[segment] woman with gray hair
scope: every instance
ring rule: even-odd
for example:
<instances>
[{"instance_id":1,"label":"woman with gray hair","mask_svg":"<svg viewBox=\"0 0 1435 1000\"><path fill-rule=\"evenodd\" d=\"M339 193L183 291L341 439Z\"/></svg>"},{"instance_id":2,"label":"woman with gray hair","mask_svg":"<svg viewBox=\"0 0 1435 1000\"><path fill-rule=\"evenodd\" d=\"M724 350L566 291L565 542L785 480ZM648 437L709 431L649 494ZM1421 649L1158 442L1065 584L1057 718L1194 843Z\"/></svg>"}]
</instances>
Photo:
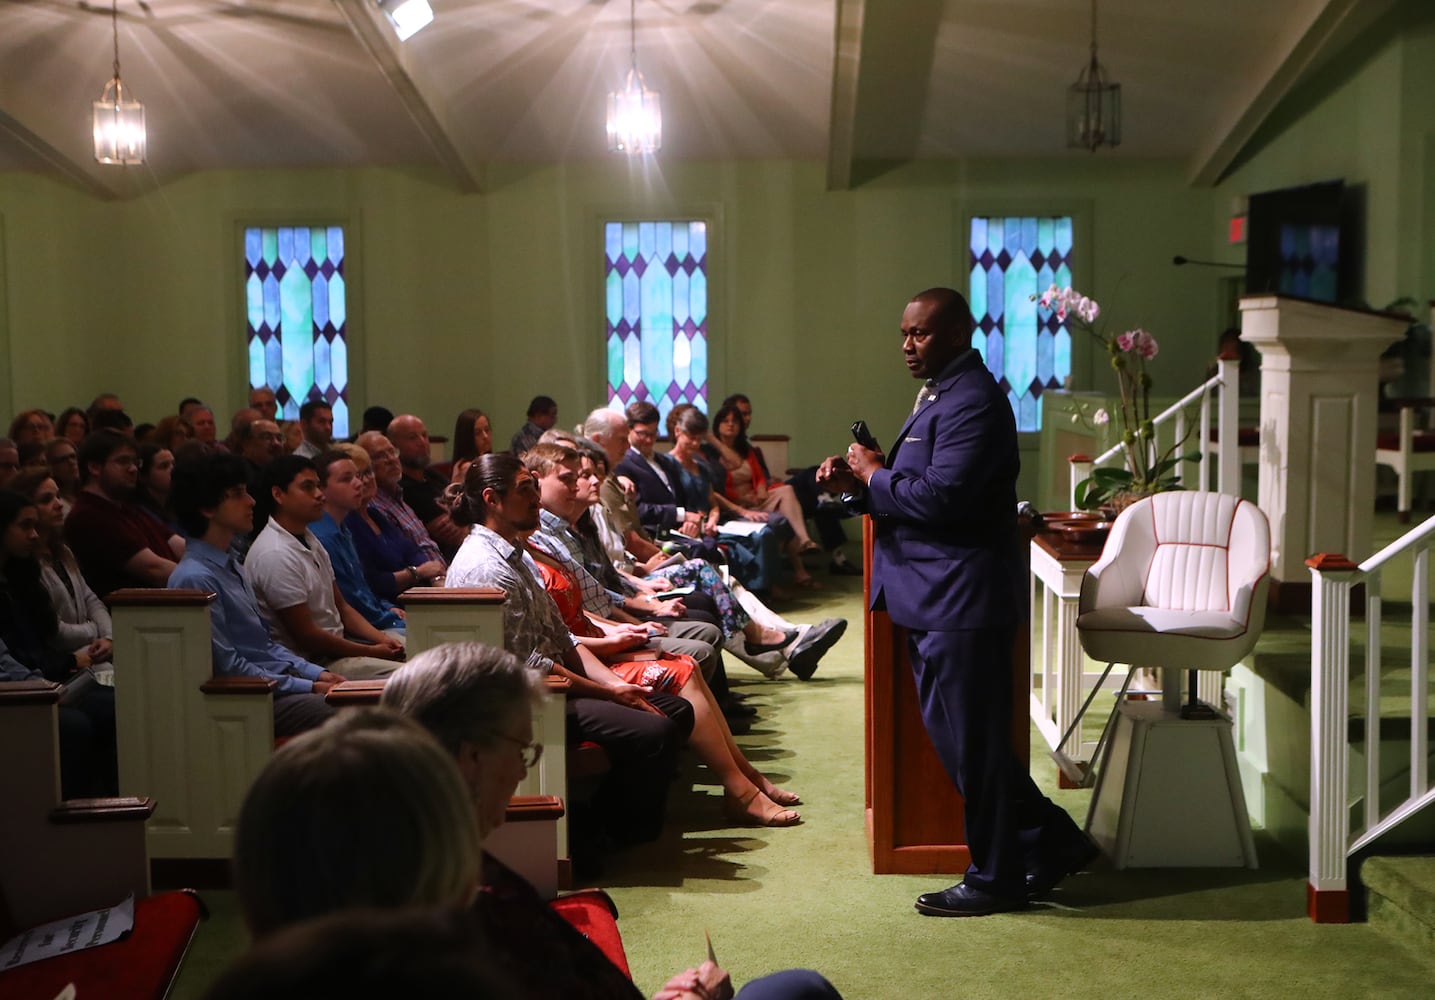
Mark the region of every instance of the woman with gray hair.
<instances>
[{"instance_id":1,"label":"woman with gray hair","mask_svg":"<svg viewBox=\"0 0 1435 1000\"><path fill-rule=\"evenodd\" d=\"M533 740L532 713L542 694L538 672L505 651L476 642L441 645L416 656L388 679L380 704L422 724L452 754L477 806L480 829L485 836L502 823L507 803L544 748ZM531 885L491 856L484 857L482 887L473 905L487 938L506 962L503 973L522 985L524 996L634 1000L642 996L632 981L580 933L550 910ZM788 970L748 983L741 992L743 1000L834 1000L839 994L821 975L805 970ZM661 1000L727 1000L734 995L728 974L711 961L673 976L655 996Z\"/></svg>"}]
</instances>

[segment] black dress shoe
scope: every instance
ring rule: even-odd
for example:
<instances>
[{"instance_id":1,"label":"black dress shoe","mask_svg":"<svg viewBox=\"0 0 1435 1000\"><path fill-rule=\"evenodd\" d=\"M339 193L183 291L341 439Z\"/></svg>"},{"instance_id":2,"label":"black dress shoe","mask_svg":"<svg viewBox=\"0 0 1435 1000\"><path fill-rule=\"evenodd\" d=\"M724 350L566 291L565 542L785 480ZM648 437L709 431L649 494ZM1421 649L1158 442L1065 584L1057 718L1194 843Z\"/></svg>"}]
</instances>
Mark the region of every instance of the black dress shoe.
<instances>
[{"instance_id":1,"label":"black dress shoe","mask_svg":"<svg viewBox=\"0 0 1435 1000\"><path fill-rule=\"evenodd\" d=\"M1026 898L1002 896L968 886L963 882L945 890L920 895L915 904L916 910L926 915L949 917L981 916L1024 909L1027 905Z\"/></svg>"},{"instance_id":2,"label":"black dress shoe","mask_svg":"<svg viewBox=\"0 0 1435 1000\"><path fill-rule=\"evenodd\" d=\"M832 562L829 566L829 573L832 575L863 576L863 570L861 566L848 561L843 563Z\"/></svg>"},{"instance_id":3,"label":"black dress shoe","mask_svg":"<svg viewBox=\"0 0 1435 1000\"><path fill-rule=\"evenodd\" d=\"M1037 899L1046 896L1066 877L1084 870L1100 857L1101 850L1095 842L1083 835L1081 839L1072 843L1068 847L1046 859L1026 875L1026 889L1028 899Z\"/></svg>"},{"instance_id":4,"label":"black dress shoe","mask_svg":"<svg viewBox=\"0 0 1435 1000\"><path fill-rule=\"evenodd\" d=\"M803 681L810 679L815 672L821 658L844 634L847 623L845 619L838 618L826 620L810 627L804 635L787 652L789 670Z\"/></svg>"}]
</instances>

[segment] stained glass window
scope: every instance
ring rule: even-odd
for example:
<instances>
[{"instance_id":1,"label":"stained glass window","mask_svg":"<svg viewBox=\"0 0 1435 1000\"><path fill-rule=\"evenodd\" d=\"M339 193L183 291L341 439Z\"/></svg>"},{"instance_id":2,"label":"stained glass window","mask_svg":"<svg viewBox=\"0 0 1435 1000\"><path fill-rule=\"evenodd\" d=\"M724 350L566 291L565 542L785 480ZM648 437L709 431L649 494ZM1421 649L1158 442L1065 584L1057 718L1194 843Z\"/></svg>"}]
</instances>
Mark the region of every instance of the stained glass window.
<instances>
[{"instance_id":1,"label":"stained glass window","mask_svg":"<svg viewBox=\"0 0 1435 1000\"><path fill-rule=\"evenodd\" d=\"M689 402L707 411L707 222L691 220L610 222L605 225L606 358L609 405L621 408L637 398L655 403L664 419L675 404Z\"/></svg>"},{"instance_id":2,"label":"stained glass window","mask_svg":"<svg viewBox=\"0 0 1435 1000\"><path fill-rule=\"evenodd\" d=\"M1060 388L1071 371L1071 334L1066 321L1059 321L1053 311L1043 309L1032 299L1054 283L1063 288L1071 284L1072 217L975 217L971 218L969 300L976 325L972 342L1011 401L1019 432L1040 430L1040 395L1047 389Z\"/></svg>"},{"instance_id":3,"label":"stained glass window","mask_svg":"<svg viewBox=\"0 0 1435 1000\"><path fill-rule=\"evenodd\" d=\"M342 227L294 227L245 228L244 237L249 381L251 388L269 387L275 392L281 419L297 420L300 406L309 399L325 399L333 410L335 440L349 436L348 373L346 335L345 241Z\"/></svg>"}]
</instances>

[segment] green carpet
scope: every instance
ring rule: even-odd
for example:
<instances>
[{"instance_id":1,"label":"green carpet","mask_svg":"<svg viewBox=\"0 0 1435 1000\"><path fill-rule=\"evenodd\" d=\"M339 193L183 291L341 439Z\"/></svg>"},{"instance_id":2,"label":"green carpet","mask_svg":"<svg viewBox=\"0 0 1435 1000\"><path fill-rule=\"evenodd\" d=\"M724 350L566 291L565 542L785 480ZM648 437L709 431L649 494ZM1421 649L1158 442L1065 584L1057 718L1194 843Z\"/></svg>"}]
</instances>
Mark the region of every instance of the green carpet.
<instances>
[{"instance_id":1,"label":"green carpet","mask_svg":"<svg viewBox=\"0 0 1435 1000\"><path fill-rule=\"evenodd\" d=\"M822 577L831 589L785 611L796 621L843 614L852 626L810 682L766 681L735 660L729 674L761 712L757 725L739 741L760 768L804 795L802 826L777 830L732 829L722 817L720 793L696 764L672 795L670 833L658 843L614 857L601 881L617 901L630 963L639 986L649 995L670 975L704 958L704 930L737 983L780 967L805 966L823 971L848 998L1120 997L1427 997L1435 980L1435 957L1416 955L1374 925L1314 925L1305 914L1305 876L1260 837L1262 870L1100 870L1067 880L1053 901L1023 913L964 920L924 918L911 907L917 893L950 885L957 876L872 876L868 859L863 810L863 705L860 579ZM229 893L205 893L215 916L201 931L174 996L195 997L243 944ZM1090 792L1055 790L1055 772L1039 739L1033 741L1033 771L1046 791L1081 820Z\"/></svg>"}]
</instances>

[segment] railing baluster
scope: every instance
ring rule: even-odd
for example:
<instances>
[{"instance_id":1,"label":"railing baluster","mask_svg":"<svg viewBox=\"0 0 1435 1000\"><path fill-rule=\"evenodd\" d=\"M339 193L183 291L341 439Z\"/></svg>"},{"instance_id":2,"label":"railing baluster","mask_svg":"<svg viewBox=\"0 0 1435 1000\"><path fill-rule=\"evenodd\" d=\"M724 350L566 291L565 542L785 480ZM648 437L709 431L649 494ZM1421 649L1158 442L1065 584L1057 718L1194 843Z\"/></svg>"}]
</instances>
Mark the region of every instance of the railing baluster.
<instances>
[{"instance_id":1,"label":"railing baluster","mask_svg":"<svg viewBox=\"0 0 1435 1000\"><path fill-rule=\"evenodd\" d=\"M1383 604L1381 572L1376 571L1366 575L1366 645L1365 668L1365 754L1366 758L1365 781L1364 824L1362 832L1375 826L1380 820L1379 786L1380 780L1380 681L1382 670L1380 640Z\"/></svg>"},{"instance_id":2,"label":"railing baluster","mask_svg":"<svg viewBox=\"0 0 1435 1000\"><path fill-rule=\"evenodd\" d=\"M1360 569L1341 555L1323 554L1305 561L1312 572L1312 675L1311 708L1309 900L1311 917L1319 922L1344 922L1348 920L1347 853L1350 841L1348 740L1350 589Z\"/></svg>"},{"instance_id":3,"label":"railing baluster","mask_svg":"<svg viewBox=\"0 0 1435 1000\"><path fill-rule=\"evenodd\" d=\"M1428 758L1428 700L1428 639L1429 617L1428 588L1429 551L1427 543L1415 551L1412 586L1411 685L1411 768L1410 793L1412 798L1423 795L1428 788L1427 762Z\"/></svg>"},{"instance_id":4,"label":"railing baluster","mask_svg":"<svg viewBox=\"0 0 1435 1000\"><path fill-rule=\"evenodd\" d=\"M1207 492L1211 487L1211 476L1210 469L1212 462L1210 433L1211 429L1211 391L1208 387L1201 395L1198 430L1199 438L1198 444L1201 457L1198 476L1200 491Z\"/></svg>"}]
</instances>

